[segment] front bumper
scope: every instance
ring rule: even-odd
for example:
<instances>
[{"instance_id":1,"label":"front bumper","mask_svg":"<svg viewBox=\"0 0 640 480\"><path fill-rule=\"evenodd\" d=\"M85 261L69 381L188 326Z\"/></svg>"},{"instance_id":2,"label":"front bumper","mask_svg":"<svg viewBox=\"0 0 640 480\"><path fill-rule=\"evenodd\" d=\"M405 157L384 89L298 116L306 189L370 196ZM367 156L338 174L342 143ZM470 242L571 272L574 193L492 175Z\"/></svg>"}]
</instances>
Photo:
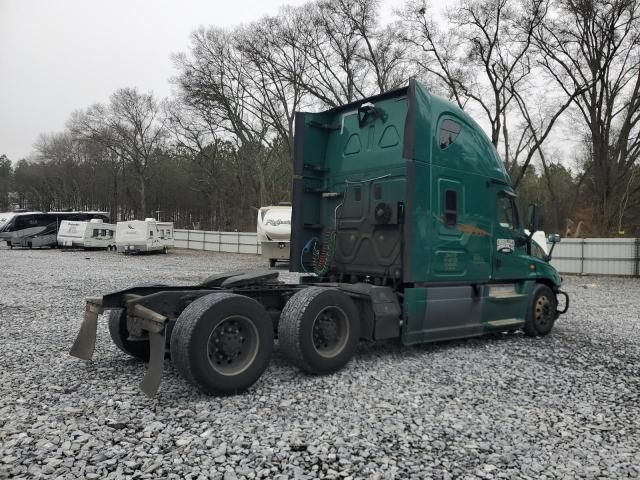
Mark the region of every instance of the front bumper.
<instances>
[{"instance_id":1,"label":"front bumper","mask_svg":"<svg viewBox=\"0 0 640 480\"><path fill-rule=\"evenodd\" d=\"M565 300L564 308L561 310L556 307L558 316L564 314L568 311L570 304L570 300L569 295L565 292L559 289L555 292L556 294L556 298L559 296L563 296Z\"/></svg>"}]
</instances>

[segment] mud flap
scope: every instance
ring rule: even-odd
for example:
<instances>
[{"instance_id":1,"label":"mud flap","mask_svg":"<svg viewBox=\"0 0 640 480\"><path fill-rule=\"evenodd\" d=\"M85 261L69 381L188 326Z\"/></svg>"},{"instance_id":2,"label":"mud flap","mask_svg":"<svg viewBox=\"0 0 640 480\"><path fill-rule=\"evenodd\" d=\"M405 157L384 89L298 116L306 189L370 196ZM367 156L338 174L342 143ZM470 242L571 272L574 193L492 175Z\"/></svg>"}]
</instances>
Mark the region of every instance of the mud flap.
<instances>
[{"instance_id":1,"label":"mud flap","mask_svg":"<svg viewBox=\"0 0 640 480\"><path fill-rule=\"evenodd\" d=\"M154 397L158 390L161 382L164 368L165 345L166 339L166 328L163 328L161 332L148 331L148 335L150 346L150 353L148 367L147 371L139 387L148 397Z\"/></svg>"},{"instance_id":2,"label":"mud flap","mask_svg":"<svg viewBox=\"0 0 640 480\"><path fill-rule=\"evenodd\" d=\"M85 309L83 321L77 336L69 353L73 356L87 361L91 360L95 349L97 329L97 318L103 311L101 304L102 299L87 299L87 303Z\"/></svg>"}]
</instances>

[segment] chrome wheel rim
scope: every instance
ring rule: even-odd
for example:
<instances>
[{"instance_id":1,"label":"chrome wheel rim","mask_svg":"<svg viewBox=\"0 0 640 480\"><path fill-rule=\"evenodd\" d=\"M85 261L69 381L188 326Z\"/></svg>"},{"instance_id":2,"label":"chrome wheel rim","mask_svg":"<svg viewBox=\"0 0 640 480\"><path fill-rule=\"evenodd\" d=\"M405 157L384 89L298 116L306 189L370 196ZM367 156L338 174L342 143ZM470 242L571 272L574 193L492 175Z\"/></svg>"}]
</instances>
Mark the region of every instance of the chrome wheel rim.
<instances>
[{"instance_id":1,"label":"chrome wheel rim","mask_svg":"<svg viewBox=\"0 0 640 480\"><path fill-rule=\"evenodd\" d=\"M238 375L246 370L254 361L258 352L259 334L255 325L249 318L238 315L234 315L226 318L217 323L210 334L207 344L207 354L210 365L218 374L229 376Z\"/></svg>"},{"instance_id":2,"label":"chrome wheel rim","mask_svg":"<svg viewBox=\"0 0 640 480\"><path fill-rule=\"evenodd\" d=\"M326 358L330 358L334 357L344 350L348 340L350 329L347 315L342 309L336 306L329 306L322 309L316 316L313 322L311 331L313 347L319 355Z\"/></svg>"}]
</instances>

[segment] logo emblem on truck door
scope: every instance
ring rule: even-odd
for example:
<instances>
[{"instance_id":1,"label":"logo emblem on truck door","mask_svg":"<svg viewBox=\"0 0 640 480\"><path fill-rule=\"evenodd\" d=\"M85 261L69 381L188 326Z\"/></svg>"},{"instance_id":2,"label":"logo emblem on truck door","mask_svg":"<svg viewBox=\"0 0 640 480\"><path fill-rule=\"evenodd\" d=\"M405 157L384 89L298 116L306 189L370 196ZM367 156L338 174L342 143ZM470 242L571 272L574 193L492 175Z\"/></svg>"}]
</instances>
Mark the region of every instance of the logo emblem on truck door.
<instances>
[{"instance_id":1,"label":"logo emblem on truck door","mask_svg":"<svg viewBox=\"0 0 640 480\"><path fill-rule=\"evenodd\" d=\"M513 252L515 248L515 240L513 239L508 239L498 238L497 240L496 238L497 251Z\"/></svg>"}]
</instances>

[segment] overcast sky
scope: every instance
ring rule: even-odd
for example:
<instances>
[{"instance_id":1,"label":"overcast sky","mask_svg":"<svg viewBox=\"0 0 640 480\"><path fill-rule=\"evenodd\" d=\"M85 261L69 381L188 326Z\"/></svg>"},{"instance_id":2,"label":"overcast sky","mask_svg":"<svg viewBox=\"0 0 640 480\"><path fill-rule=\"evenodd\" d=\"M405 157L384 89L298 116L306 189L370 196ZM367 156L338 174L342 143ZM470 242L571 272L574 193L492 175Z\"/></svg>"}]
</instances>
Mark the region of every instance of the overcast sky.
<instances>
[{"instance_id":1,"label":"overcast sky","mask_svg":"<svg viewBox=\"0 0 640 480\"><path fill-rule=\"evenodd\" d=\"M231 26L252 21L266 14L275 14L283 4L300 5L304 0L6 0L0 0L0 154L4 153L14 161L29 155L39 134L61 131L73 110L89 107L91 103L107 101L110 94L120 87L134 86L144 91L153 91L159 98L169 95L171 89L168 79L175 74L170 58L170 54L186 50L190 32L200 25Z\"/></svg>"}]
</instances>

